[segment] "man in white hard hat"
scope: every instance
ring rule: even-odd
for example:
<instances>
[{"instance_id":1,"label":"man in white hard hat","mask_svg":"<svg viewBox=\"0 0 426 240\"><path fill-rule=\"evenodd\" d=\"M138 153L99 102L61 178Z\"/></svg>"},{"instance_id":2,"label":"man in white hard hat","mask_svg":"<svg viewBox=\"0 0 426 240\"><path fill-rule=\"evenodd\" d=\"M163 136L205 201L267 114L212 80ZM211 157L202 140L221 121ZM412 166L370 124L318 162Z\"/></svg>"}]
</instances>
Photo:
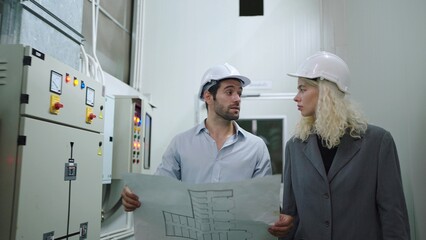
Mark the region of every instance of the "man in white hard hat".
<instances>
[{"instance_id":1,"label":"man in white hard hat","mask_svg":"<svg viewBox=\"0 0 426 240\"><path fill-rule=\"evenodd\" d=\"M229 64L226 63L210 67L202 77L198 97L205 102L207 109L207 118L200 124L174 137L163 155L162 161L155 174L172 177L183 182L194 183L206 183L240 181L272 174L269 152L263 140L239 127L235 120L239 119L242 88L250 83L250 79L240 74L238 70ZM132 211L141 206L137 196L125 187L122 193L122 201L125 211ZM274 231L285 235L292 225L291 219L283 218L272 226Z\"/></svg>"}]
</instances>

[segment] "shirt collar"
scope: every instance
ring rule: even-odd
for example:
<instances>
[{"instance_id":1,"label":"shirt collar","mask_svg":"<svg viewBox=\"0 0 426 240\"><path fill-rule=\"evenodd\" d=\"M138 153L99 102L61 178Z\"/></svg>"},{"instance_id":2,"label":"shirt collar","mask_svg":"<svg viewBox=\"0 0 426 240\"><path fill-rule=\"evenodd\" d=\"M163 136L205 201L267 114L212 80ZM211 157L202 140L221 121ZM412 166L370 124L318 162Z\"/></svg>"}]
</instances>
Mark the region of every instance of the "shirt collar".
<instances>
[{"instance_id":1,"label":"shirt collar","mask_svg":"<svg viewBox=\"0 0 426 240\"><path fill-rule=\"evenodd\" d=\"M239 136L245 137L246 133L244 129L243 129L238 125L236 121L232 121L233 124L236 129L236 135ZM204 131L208 133L208 130L205 125L205 120L207 119L204 119L197 127L195 133L196 135L202 133L200 132Z\"/></svg>"}]
</instances>

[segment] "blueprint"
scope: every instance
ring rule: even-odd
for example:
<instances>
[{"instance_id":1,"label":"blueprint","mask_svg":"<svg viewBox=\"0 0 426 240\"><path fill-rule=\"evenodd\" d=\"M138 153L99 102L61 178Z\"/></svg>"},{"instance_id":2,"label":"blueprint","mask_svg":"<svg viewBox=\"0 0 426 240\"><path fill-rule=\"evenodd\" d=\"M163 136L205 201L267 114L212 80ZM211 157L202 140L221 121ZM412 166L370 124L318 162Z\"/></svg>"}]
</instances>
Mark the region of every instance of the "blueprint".
<instances>
[{"instance_id":1,"label":"blueprint","mask_svg":"<svg viewBox=\"0 0 426 240\"><path fill-rule=\"evenodd\" d=\"M279 217L281 175L276 175L239 182L198 184L187 184L168 177L140 174L125 174L124 179L125 183L133 192L139 196L142 206L134 211L135 239L140 240L261 240L277 240L267 232L268 226L276 221Z\"/></svg>"}]
</instances>

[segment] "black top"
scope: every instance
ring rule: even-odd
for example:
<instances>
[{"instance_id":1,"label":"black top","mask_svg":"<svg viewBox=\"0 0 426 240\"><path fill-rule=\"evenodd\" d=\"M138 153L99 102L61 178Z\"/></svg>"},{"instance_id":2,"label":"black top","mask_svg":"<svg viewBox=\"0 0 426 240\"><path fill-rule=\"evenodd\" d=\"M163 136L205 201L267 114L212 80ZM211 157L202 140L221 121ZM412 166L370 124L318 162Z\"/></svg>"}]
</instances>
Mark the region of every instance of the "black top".
<instances>
[{"instance_id":1,"label":"black top","mask_svg":"<svg viewBox=\"0 0 426 240\"><path fill-rule=\"evenodd\" d=\"M332 163L334 158L337 151L338 146L336 146L330 149L325 146L323 146L322 142L321 137L317 135L317 141L318 145L321 155L324 165L327 175Z\"/></svg>"}]
</instances>

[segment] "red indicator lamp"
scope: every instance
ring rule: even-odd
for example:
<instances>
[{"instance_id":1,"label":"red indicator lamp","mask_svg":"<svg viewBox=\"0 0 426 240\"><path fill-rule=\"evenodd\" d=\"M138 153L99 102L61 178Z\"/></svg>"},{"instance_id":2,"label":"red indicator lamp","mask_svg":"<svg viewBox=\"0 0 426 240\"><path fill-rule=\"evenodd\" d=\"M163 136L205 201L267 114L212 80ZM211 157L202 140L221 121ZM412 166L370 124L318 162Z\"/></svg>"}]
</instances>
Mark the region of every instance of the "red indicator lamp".
<instances>
[{"instance_id":1,"label":"red indicator lamp","mask_svg":"<svg viewBox=\"0 0 426 240\"><path fill-rule=\"evenodd\" d=\"M69 74L67 72L66 75L65 79L66 83L69 83L71 80L71 78Z\"/></svg>"}]
</instances>

